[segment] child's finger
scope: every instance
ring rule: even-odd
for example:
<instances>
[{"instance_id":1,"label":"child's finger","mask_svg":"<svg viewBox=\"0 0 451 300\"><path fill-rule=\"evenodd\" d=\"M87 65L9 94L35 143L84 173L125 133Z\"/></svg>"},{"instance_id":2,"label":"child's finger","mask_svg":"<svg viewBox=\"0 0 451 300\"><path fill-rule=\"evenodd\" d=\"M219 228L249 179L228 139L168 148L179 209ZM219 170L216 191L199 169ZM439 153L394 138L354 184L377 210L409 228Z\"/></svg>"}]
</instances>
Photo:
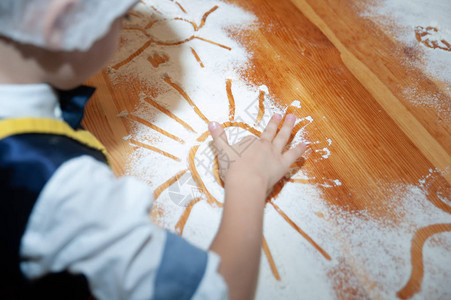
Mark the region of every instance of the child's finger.
<instances>
[{"instance_id":1,"label":"child's finger","mask_svg":"<svg viewBox=\"0 0 451 300\"><path fill-rule=\"evenodd\" d=\"M289 139L295 122L296 117L292 114L288 114L285 119L285 121L282 127L276 137L274 138L273 143L277 151L282 151Z\"/></svg>"},{"instance_id":2,"label":"child's finger","mask_svg":"<svg viewBox=\"0 0 451 300\"><path fill-rule=\"evenodd\" d=\"M303 155L306 149L306 144L304 143L300 143L302 144L299 144L295 147L289 150L284 153L282 158L282 162L285 168L287 169L298 159Z\"/></svg>"},{"instance_id":3,"label":"child's finger","mask_svg":"<svg viewBox=\"0 0 451 300\"><path fill-rule=\"evenodd\" d=\"M266 127L260 137L262 140L266 140L270 142L273 140L275 135L276 135L277 129L282 119L282 116L279 114L274 114Z\"/></svg>"},{"instance_id":4,"label":"child's finger","mask_svg":"<svg viewBox=\"0 0 451 300\"><path fill-rule=\"evenodd\" d=\"M210 122L208 126L211 135L213 139L215 145L218 151L223 151L229 147L230 147L227 138L227 136L223 128L219 123L215 122Z\"/></svg>"}]
</instances>

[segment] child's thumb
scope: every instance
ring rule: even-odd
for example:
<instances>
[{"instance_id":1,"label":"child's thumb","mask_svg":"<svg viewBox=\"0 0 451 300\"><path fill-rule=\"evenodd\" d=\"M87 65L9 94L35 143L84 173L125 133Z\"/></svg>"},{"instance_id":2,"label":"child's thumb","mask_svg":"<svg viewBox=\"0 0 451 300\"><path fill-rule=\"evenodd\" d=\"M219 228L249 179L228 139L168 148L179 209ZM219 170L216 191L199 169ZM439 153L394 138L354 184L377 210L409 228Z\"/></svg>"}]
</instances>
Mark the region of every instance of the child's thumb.
<instances>
[{"instance_id":1,"label":"child's thumb","mask_svg":"<svg viewBox=\"0 0 451 300\"><path fill-rule=\"evenodd\" d=\"M211 122L208 126L211 135L213 139L215 145L218 150L218 151L225 150L229 145L228 143L226 134L223 128L219 123L215 122Z\"/></svg>"}]
</instances>

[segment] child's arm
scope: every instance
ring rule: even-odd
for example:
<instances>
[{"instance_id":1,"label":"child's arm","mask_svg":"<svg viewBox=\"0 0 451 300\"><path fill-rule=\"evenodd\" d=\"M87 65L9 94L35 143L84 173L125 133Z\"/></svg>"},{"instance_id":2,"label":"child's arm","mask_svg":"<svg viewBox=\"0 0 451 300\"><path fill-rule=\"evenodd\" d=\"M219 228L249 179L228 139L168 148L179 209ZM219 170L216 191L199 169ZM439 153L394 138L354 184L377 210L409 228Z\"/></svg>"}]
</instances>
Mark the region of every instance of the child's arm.
<instances>
[{"instance_id":1,"label":"child's arm","mask_svg":"<svg viewBox=\"0 0 451 300\"><path fill-rule=\"evenodd\" d=\"M188 243L178 236L164 231L151 222L148 215L152 202L152 191L147 185L129 177L117 179L106 165L87 155L82 155L67 161L56 170L41 192L30 216L20 244L20 269L26 278L36 281L61 272L76 275L83 275L89 283L89 291L98 299L126 299L163 298L178 299L183 295L188 298L201 299L217 299L225 295L225 285L217 272L217 262L216 255L204 251ZM221 139L222 128L218 127L212 131L219 148L235 160L225 175L226 197L223 221L217 236L211 248L221 256L222 262L219 271L227 283L232 298L249 298L254 292L259 260L263 209L266 191L283 176L291 163L302 153L303 147L280 154L290 132L295 119L288 117L287 123L273 142L272 138L280 121L279 117L273 119L260 140L254 140L240 157ZM221 167L226 168L223 159ZM231 147L244 147L240 144Z\"/></svg>"},{"instance_id":2,"label":"child's arm","mask_svg":"<svg viewBox=\"0 0 451 300\"><path fill-rule=\"evenodd\" d=\"M274 115L259 139L248 137L236 145L230 146L223 129L217 122L209 125L218 152L220 166L225 183L225 202L222 222L210 249L219 254L222 260L219 271L229 285L230 299L248 299L253 297L256 285L261 251L263 212L268 191L286 174L289 168L305 151L305 143L283 153L284 148L289 138L295 122L295 115L288 115L280 131L277 134L277 129L281 121L281 115Z\"/></svg>"}]
</instances>

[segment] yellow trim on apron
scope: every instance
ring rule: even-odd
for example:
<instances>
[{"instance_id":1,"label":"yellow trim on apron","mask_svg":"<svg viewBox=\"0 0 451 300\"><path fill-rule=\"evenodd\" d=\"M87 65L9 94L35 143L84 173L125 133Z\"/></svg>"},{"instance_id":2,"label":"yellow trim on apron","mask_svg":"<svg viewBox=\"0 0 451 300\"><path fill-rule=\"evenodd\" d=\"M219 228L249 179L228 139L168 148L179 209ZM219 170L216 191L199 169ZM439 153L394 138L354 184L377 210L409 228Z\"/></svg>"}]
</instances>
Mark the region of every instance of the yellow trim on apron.
<instances>
[{"instance_id":1,"label":"yellow trim on apron","mask_svg":"<svg viewBox=\"0 0 451 300\"><path fill-rule=\"evenodd\" d=\"M78 130L76 131L63 121L47 118L22 118L18 119L6 119L0 120L0 140L10 136L22 134L52 134L65 136L79 142L84 145L102 152L106 158L109 165L110 163L108 154L105 147L90 133L85 130Z\"/></svg>"}]
</instances>

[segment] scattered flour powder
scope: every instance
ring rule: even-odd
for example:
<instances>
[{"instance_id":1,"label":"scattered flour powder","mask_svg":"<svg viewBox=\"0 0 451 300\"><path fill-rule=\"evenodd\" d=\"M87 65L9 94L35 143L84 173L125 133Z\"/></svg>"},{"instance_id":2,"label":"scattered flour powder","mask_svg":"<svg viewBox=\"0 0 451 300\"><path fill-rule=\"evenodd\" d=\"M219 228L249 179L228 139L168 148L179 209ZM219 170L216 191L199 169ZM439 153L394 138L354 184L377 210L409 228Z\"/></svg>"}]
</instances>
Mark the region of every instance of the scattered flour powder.
<instances>
[{"instance_id":1,"label":"scattered flour powder","mask_svg":"<svg viewBox=\"0 0 451 300\"><path fill-rule=\"evenodd\" d=\"M431 27L436 28L436 32L431 30L424 38L437 41L438 45L446 48L446 45L441 42L442 39L451 44L451 20L450 16L451 6L451 2L447 0L437 0L433 1L423 0L373 0L368 8L363 15L377 20L380 24L392 26L393 34L400 40L405 43L416 47L419 43L416 38L416 32L418 25L424 28ZM451 64L451 52L438 48L434 49L420 43L425 55L426 61L425 70L432 76L437 76L441 79L451 84L451 71L449 67Z\"/></svg>"},{"instance_id":2,"label":"scattered flour powder","mask_svg":"<svg viewBox=\"0 0 451 300\"><path fill-rule=\"evenodd\" d=\"M286 108L274 105L269 87L249 85L239 71L247 67L251 54L228 33L259 26L256 17L227 2L201 0L179 1L185 12L173 1L155 1L147 0L138 5L123 30L121 46L109 68L110 78L117 83L140 81L145 88L141 91L139 103L132 111L123 111L117 117L128 119L132 127L129 135L125 137L131 144L135 141L155 147L172 155L173 159L143 147L136 147L129 161L128 173L144 180L155 189L179 172L187 171L155 200L154 207L160 214L156 220L163 227L173 231L191 198L203 198L193 207L182 235L199 247L208 248L219 226L222 209L207 203L205 191L196 189L189 166L188 155L194 146L199 146L194 161L194 169L199 173L206 190L219 202L223 201L223 190L212 175L211 136L201 143L197 140L207 129L207 124L174 86L182 89L206 118L220 122L229 121L228 86L232 92L235 104L235 121L245 123L261 132L273 112L283 113ZM450 216L431 205L420 185L400 187L391 203L402 217L396 225L372 217L370 211L351 212L341 207L332 207L322 199L321 189L338 187L343 183L334 177L319 182L299 171L292 177L304 183L287 183L275 201L276 205L332 258L327 259L305 239L268 203L265 212L264 234L282 280L275 279L266 257L262 255L259 283L257 290L257 299L314 299L382 297L391 299L408 279L410 272L409 254L412 236L417 228L439 222L450 222ZM446 263L450 261L451 235L447 233L428 241L425 247L425 277L419 298L429 295L445 298L450 298L442 286L451 275ZM310 141L313 150L309 154L314 161L327 160L332 153L329 149L332 139L323 141ZM305 139L309 126L314 126L314 119L307 115L301 120L305 125L295 138L296 143ZM227 133L231 142L235 142L250 133L241 128L228 127ZM156 103L190 125L191 130L149 102ZM139 121L144 120L170 133L173 137L160 133ZM258 123L260 95L263 91L265 112ZM303 103L297 99L291 106L300 109ZM368 278L362 284L357 278ZM434 243L434 239L440 239L440 243Z\"/></svg>"},{"instance_id":3,"label":"scattered flour powder","mask_svg":"<svg viewBox=\"0 0 451 300\"><path fill-rule=\"evenodd\" d=\"M441 116L447 121L451 120L451 110L450 106L451 92L451 1L447 0L371 0L366 2L366 6L362 14L363 16L371 19L380 25L397 39L406 45L422 52L421 61L410 62L404 62L420 68L430 77L438 79L444 83L444 91L447 96L445 100L432 93L426 94L420 93L414 85L405 90L404 94L410 98L411 103L432 108L438 111Z\"/></svg>"}]
</instances>

